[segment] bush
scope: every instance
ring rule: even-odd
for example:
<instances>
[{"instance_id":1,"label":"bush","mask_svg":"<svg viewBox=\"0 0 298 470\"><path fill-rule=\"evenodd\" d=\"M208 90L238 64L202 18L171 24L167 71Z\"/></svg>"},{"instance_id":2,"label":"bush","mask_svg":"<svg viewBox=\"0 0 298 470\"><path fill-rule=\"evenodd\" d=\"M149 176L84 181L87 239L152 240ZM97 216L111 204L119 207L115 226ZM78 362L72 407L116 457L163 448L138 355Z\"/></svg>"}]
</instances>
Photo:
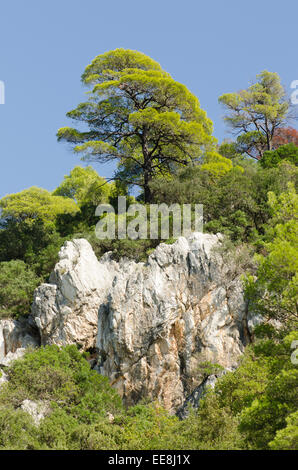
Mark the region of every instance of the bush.
<instances>
[{"instance_id":1,"label":"bush","mask_svg":"<svg viewBox=\"0 0 298 470\"><path fill-rule=\"evenodd\" d=\"M32 302L34 289L37 287L40 282L40 278L21 260L12 260L12 261L0 263L0 317L17 317L22 315L26 315L30 313L30 307Z\"/></svg>"},{"instance_id":2,"label":"bush","mask_svg":"<svg viewBox=\"0 0 298 470\"><path fill-rule=\"evenodd\" d=\"M5 407L0 405L0 450L26 450L35 448L37 444L37 434L32 419L28 414L21 410L15 410L11 407Z\"/></svg>"},{"instance_id":3,"label":"bush","mask_svg":"<svg viewBox=\"0 0 298 470\"><path fill-rule=\"evenodd\" d=\"M260 165L264 168L270 168L275 167L281 162L285 160L297 166L298 164L298 146L291 143L281 146L275 150L265 152L259 162Z\"/></svg>"}]
</instances>

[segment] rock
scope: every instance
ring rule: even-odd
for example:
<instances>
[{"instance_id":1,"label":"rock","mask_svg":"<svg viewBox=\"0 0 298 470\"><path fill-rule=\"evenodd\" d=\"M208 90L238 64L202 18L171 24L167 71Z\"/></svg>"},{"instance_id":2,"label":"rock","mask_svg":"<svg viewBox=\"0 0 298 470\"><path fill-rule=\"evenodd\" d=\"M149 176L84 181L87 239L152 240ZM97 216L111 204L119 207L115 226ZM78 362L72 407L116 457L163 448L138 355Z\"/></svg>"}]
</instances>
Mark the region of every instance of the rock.
<instances>
[{"instance_id":1,"label":"rock","mask_svg":"<svg viewBox=\"0 0 298 470\"><path fill-rule=\"evenodd\" d=\"M8 353L14 353L20 348L34 347L38 347L40 343L39 338L39 334L37 329L31 318L25 318L25 317L18 320L8 319L0 320L0 362L4 359Z\"/></svg>"},{"instance_id":2,"label":"rock","mask_svg":"<svg viewBox=\"0 0 298 470\"><path fill-rule=\"evenodd\" d=\"M193 391L186 399L182 406L178 410L176 414L181 419L185 419L189 412L189 408L192 407L196 409L199 405L200 401L204 395L205 391L209 388L214 388L217 379L217 375L211 375L204 379L200 385L196 387Z\"/></svg>"},{"instance_id":3,"label":"rock","mask_svg":"<svg viewBox=\"0 0 298 470\"><path fill-rule=\"evenodd\" d=\"M99 262L87 240L81 239L65 243L59 254L60 261L56 265L50 279L50 284L42 284L35 292L34 300L32 308L32 315L39 330L42 344L56 344L63 345L76 343L87 349L95 346L96 341L98 318L98 308L106 297L112 282L112 262Z\"/></svg>"},{"instance_id":4,"label":"rock","mask_svg":"<svg viewBox=\"0 0 298 470\"><path fill-rule=\"evenodd\" d=\"M253 335L254 328L264 322L264 317L263 317L260 315L259 314L257 315L252 312L248 312L247 319L247 325L250 335ZM271 319L267 322L270 324L271 324L277 328L278 328L282 325L281 324L279 325L272 319Z\"/></svg>"},{"instance_id":5,"label":"rock","mask_svg":"<svg viewBox=\"0 0 298 470\"><path fill-rule=\"evenodd\" d=\"M107 416L109 423L113 423L115 419L114 416L114 415L109 412L108 411Z\"/></svg>"},{"instance_id":6,"label":"rock","mask_svg":"<svg viewBox=\"0 0 298 470\"><path fill-rule=\"evenodd\" d=\"M0 366L5 367L7 367L11 365L13 361L14 361L23 357L25 353L26 349L24 348L19 348L14 352L8 352L6 356L0 361Z\"/></svg>"},{"instance_id":7,"label":"rock","mask_svg":"<svg viewBox=\"0 0 298 470\"><path fill-rule=\"evenodd\" d=\"M27 399L22 402L22 403L20 407L21 409L30 415L33 419L35 425L38 426L43 419L50 414L51 410L49 402L43 401L36 402L28 399Z\"/></svg>"},{"instance_id":8,"label":"rock","mask_svg":"<svg viewBox=\"0 0 298 470\"><path fill-rule=\"evenodd\" d=\"M208 361L219 363L225 368L235 367L245 346L250 340L247 306L243 297L242 283L239 277L231 280L228 275L229 270L221 255L213 249L220 244L221 235L194 233L188 238L181 237L172 245L160 244L150 256L147 263L139 263L126 259L114 262L108 252L98 261L89 243L82 239L66 243L59 254L60 259L50 279L50 283L41 285L36 291L32 311L33 317L40 332L42 344L66 344L77 343L85 349L97 347L99 353L97 370L108 377L113 385L123 397L126 404L132 404L144 397L160 401L171 413L181 407L186 397L197 387L196 370L199 362Z\"/></svg>"},{"instance_id":9,"label":"rock","mask_svg":"<svg viewBox=\"0 0 298 470\"><path fill-rule=\"evenodd\" d=\"M123 397L128 406L145 397L158 400L169 410L173 412L183 404L185 397L198 385L195 378L197 365L203 361L215 362L227 368L236 366L240 355L249 340L246 333L246 306L244 300L240 278L230 281L225 276L227 270L220 256L213 254L212 248L219 243L219 236L204 234L195 234L188 239L180 238L172 245L161 244L150 257L147 264L126 261L115 276L107 301L100 306L97 346L100 354L99 372L109 377L113 385Z\"/></svg>"},{"instance_id":10,"label":"rock","mask_svg":"<svg viewBox=\"0 0 298 470\"><path fill-rule=\"evenodd\" d=\"M5 370L0 369L0 386L9 380L8 379L8 378L5 372L3 371Z\"/></svg>"}]
</instances>

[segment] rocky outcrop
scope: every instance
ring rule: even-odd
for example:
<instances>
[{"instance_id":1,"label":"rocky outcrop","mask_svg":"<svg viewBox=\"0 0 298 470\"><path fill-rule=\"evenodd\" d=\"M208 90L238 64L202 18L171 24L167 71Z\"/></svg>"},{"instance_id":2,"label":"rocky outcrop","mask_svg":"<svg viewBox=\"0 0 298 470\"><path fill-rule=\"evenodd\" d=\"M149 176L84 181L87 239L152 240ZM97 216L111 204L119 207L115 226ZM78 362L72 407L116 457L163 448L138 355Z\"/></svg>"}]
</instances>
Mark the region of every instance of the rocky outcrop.
<instances>
[{"instance_id":1,"label":"rocky outcrop","mask_svg":"<svg viewBox=\"0 0 298 470\"><path fill-rule=\"evenodd\" d=\"M38 401L38 402L26 399L22 403L20 407L20 408L31 416L35 425L38 426L43 419L48 416L51 412L51 410L50 403L46 401Z\"/></svg>"},{"instance_id":2,"label":"rocky outcrop","mask_svg":"<svg viewBox=\"0 0 298 470\"><path fill-rule=\"evenodd\" d=\"M213 249L220 239L214 235L195 234L187 240L181 237L174 245L160 245L150 257L147 264L126 262L115 278L106 303L100 306L97 344L101 360L98 370L109 377L112 383L124 397L126 402L130 405L145 396L160 400L168 410L175 410L181 406L188 393L198 385L196 381L196 372L199 362L208 361L219 363L224 367L235 367L244 347L248 340L247 329L247 314L240 279L229 280L226 275L228 270L220 256L213 253Z\"/></svg>"},{"instance_id":3,"label":"rocky outcrop","mask_svg":"<svg viewBox=\"0 0 298 470\"><path fill-rule=\"evenodd\" d=\"M30 346L35 347L39 346L40 342L39 338L39 334L35 324L32 320L32 318L23 318L19 320L8 319L0 320L0 363L8 361L8 354L11 359L14 353L21 348L26 348Z\"/></svg>"},{"instance_id":4,"label":"rocky outcrop","mask_svg":"<svg viewBox=\"0 0 298 470\"><path fill-rule=\"evenodd\" d=\"M97 370L110 378L111 383L120 393L129 405L144 397L160 400L166 408L172 411L177 410L183 403L185 398L199 385L196 381L196 369L201 361L217 362L226 368L235 367L242 352L249 339L249 315L244 300L240 278L229 276L229 267L214 249L220 242L221 236L197 233L187 238L180 237L173 245L162 244L150 255L147 263L139 263L126 259L114 262L109 252L98 261L89 243L82 239L66 243L60 253L60 259L50 279L50 283L41 285L36 291L32 314L40 333L42 344L64 344L77 343L84 349L97 348L98 354Z\"/></svg>"},{"instance_id":5,"label":"rocky outcrop","mask_svg":"<svg viewBox=\"0 0 298 470\"><path fill-rule=\"evenodd\" d=\"M26 348L19 348L14 352L8 352L6 356L0 361L0 367L9 367L13 362L14 361L23 357L26 351Z\"/></svg>"},{"instance_id":6,"label":"rocky outcrop","mask_svg":"<svg viewBox=\"0 0 298 470\"><path fill-rule=\"evenodd\" d=\"M58 344L62 345L76 343L84 349L95 347L96 343L98 319L98 310L101 304L105 302L113 280L114 262L99 262L87 240L81 239L68 242L63 246L59 254L60 259L51 275L49 284L43 284L36 289L32 311L32 316L39 330L42 344Z\"/></svg>"}]
</instances>

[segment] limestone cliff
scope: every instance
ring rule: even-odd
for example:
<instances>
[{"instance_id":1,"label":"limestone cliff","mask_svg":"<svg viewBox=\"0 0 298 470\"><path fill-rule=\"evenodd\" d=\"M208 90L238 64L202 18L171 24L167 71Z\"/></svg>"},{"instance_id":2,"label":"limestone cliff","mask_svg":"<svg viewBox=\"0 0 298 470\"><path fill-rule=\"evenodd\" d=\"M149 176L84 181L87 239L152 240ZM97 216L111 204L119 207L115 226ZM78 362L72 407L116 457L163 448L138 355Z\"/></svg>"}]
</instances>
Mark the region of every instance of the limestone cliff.
<instances>
[{"instance_id":1,"label":"limestone cliff","mask_svg":"<svg viewBox=\"0 0 298 470\"><path fill-rule=\"evenodd\" d=\"M214 248L220 243L221 236L197 233L187 239L181 237L173 245L162 244L150 255L147 263L138 263L124 258L118 263L112 260L109 252L98 261L89 243L83 239L67 242L60 252L60 258L48 284L41 285L36 291L31 314L40 332L42 344L62 344L77 343L85 349L96 348L98 358L96 367L99 372L109 377L111 382L124 398L127 404L131 404L143 397L160 400L169 410L176 410L182 405L186 396L199 385L196 380L198 363L206 360L219 363L226 368L234 368L245 345L249 340L249 321L240 278L230 279L229 268Z\"/></svg>"}]
</instances>

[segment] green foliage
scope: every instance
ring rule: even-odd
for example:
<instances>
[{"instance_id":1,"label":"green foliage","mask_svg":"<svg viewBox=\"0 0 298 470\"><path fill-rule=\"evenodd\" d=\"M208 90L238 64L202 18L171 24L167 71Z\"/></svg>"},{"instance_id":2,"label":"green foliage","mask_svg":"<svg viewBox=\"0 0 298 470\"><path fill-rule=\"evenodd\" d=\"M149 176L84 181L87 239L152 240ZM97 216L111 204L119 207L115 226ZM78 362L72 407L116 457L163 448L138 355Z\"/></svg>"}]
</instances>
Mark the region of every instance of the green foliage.
<instances>
[{"instance_id":1,"label":"green foliage","mask_svg":"<svg viewBox=\"0 0 298 470\"><path fill-rule=\"evenodd\" d=\"M117 394L109 385L107 378L101 376L96 372L91 370L89 364L75 346L69 346L62 348L55 346L46 346L32 352L28 351L22 359L16 361L6 370L9 380L0 388L0 448L68 449L85 448L92 448L92 443L85 446L85 440L93 439L95 430L99 427L106 427L108 422L107 414L121 415L123 411L121 400ZM18 408L24 399L48 401L50 408L50 414L43 419L39 427L34 426L29 415ZM108 449L108 439L105 444Z\"/></svg>"},{"instance_id":2,"label":"green foliage","mask_svg":"<svg viewBox=\"0 0 298 470\"><path fill-rule=\"evenodd\" d=\"M2 210L0 224L0 261L22 260L28 264L30 269L34 271L38 277L47 278L54 266L57 259L57 255L60 248L64 241L58 232L59 226L59 220L61 226L61 217L70 217L71 221L79 212L79 209L75 202L68 198L60 196L55 196L43 189L34 187L16 194L12 194L1 199L0 206Z\"/></svg>"},{"instance_id":3,"label":"green foliage","mask_svg":"<svg viewBox=\"0 0 298 470\"><path fill-rule=\"evenodd\" d=\"M240 366L234 373L228 373L217 382L214 393L219 401L221 407L227 407L233 415L239 419L239 430L242 435L244 447L255 449L267 449L277 432L286 427L287 417L297 410L298 402L298 370L296 365L291 362L291 343L298 338L297 332L292 332L280 340L277 335L271 339L265 338L258 341L247 349Z\"/></svg>"},{"instance_id":4,"label":"green foliage","mask_svg":"<svg viewBox=\"0 0 298 470\"><path fill-rule=\"evenodd\" d=\"M298 450L298 410L288 416L286 419L287 425L283 430L277 431L275 438L268 444L271 450Z\"/></svg>"},{"instance_id":5,"label":"green foliage","mask_svg":"<svg viewBox=\"0 0 298 470\"><path fill-rule=\"evenodd\" d=\"M11 407L5 407L0 405L0 450L24 450L33 449L37 446L36 431L33 421L30 415L20 409L16 410Z\"/></svg>"},{"instance_id":6,"label":"green foliage","mask_svg":"<svg viewBox=\"0 0 298 470\"><path fill-rule=\"evenodd\" d=\"M27 219L20 222L10 220L5 224L5 228L0 229L0 262L16 260L15 259L24 261L29 269L35 272L36 276L40 278L40 282L47 279L50 273L53 269L58 259L58 253L66 238L61 237L52 224L45 224L41 219Z\"/></svg>"},{"instance_id":7,"label":"green foliage","mask_svg":"<svg viewBox=\"0 0 298 470\"><path fill-rule=\"evenodd\" d=\"M116 49L95 58L82 75L82 82L93 86L87 102L79 104L77 108L67 114L72 119L88 125L89 131L82 131L67 127L58 130L58 139L74 143L74 151L82 154L84 159L102 162L117 160L119 167L117 177L129 184L137 185L144 189L145 202L151 202L150 181L160 175L170 174L175 166L184 165L201 156L203 149L212 149L216 140L212 136L212 123L201 108L197 99L185 86L173 80L155 61L136 51L121 49Z\"/></svg>"},{"instance_id":8,"label":"green foliage","mask_svg":"<svg viewBox=\"0 0 298 470\"><path fill-rule=\"evenodd\" d=\"M74 235L79 238L83 237L87 239L91 245L98 259L107 252L112 252L112 258L118 262L121 258L125 258L133 259L137 262L142 261L146 261L151 251L160 243L160 239L153 240L149 239L136 239L138 240L123 239L101 240L96 237L94 228L86 232L81 232Z\"/></svg>"},{"instance_id":9,"label":"green foliage","mask_svg":"<svg viewBox=\"0 0 298 470\"><path fill-rule=\"evenodd\" d=\"M114 412L121 408L121 400L114 390L109 387L108 379L91 370L89 364L75 346L67 346L62 349L57 346L45 346L36 351L28 352L22 360L15 361L7 371L9 379L4 392L0 391L0 396L10 400L15 405L19 405L24 399L41 400L54 400L75 416L81 415L83 420L90 421L99 414L101 415L107 411Z\"/></svg>"},{"instance_id":10,"label":"green foliage","mask_svg":"<svg viewBox=\"0 0 298 470\"><path fill-rule=\"evenodd\" d=\"M264 245L267 252L267 257L261 254L255 256L258 263L257 278L248 277L246 283L247 295L256 311L270 318L274 318L281 321L285 324L290 323L296 324L298 319L298 247L297 243L298 235L298 198L293 184L289 183L287 192L281 193L278 197L272 192L269 193L269 204L272 210L273 216L271 222L271 226L268 230L268 236L272 239Z\"/></svg>"},{"instance_id":11,"label":"green foliage","mask_svg":"<svg viewBox=\"0 0 298 470\"><path fill-rule=\"evenodd\" d=\"M180 172L170 182L166 179L160 179L151 184L151 188L156 202L160 203L164 202L168 204L177 203L183 204L187 203L198 204L203 204L204 212L204 230L214 233L220 232L226 234L235 242L247 242L258 243L265 235L265 228L272 214L268 201L267 192L274 191L277 195L286 190L288 182L297 183L297 168L288 162L282 162L277 168L263 169L253 162L242 162L237 161L238 165L230 171L214 180L214 176L202 170L201 166L190 167ZM239 169L239 163L243 166Z\"/></svg>"},{"instance_id":12,"label":"green foliage","mask_svg":"<svg viewBox=\"0 0 298 470\"><path fill-rule=\"evenodd\" d=\"M40 282L40 278L21 260L14 260L7 262L0 262L0 317L11 317L9 316L17 317L21 315L26 315L30 313L30 307L32 302L34 289L37 287Z\"/></svg>"},{"instance_id":13,"label":"green foliage","mask_svg":"<svg viewBox=\"0 0 298 470\"><path fill-rule=\"evenodd\" d=\"M41 253L49 244L57 244L60 237L53 224L46 224L40 219L28 219L19 222L14 220L8 219L2 226L2 230L0 227L0 261L9 261L13 259L20 259L31 264L34 263L37 253Z\"/></svg>"},{"instance_id":14,"label":"green foliage","mask_svg":"<svg viewBox=\"0 0 298 470\"><path fill-rule=\"evenodd\" d=\"M226 235L218 251L229 268L228 277L233 280L246 270L246 294L251 311L275 322L264 323L256 327L252 336L253 343L246 348L238 368L221 376L213 390L207 390L197 410L191 409L187 418L181 422L156 403L142 403L124 409L121 398L104 377L91 369L86 359L88 353L81 354L75 346L49 346L27 351L26 355L4 369L10 381L0 384L0 449L71 449L75 450L220 449L298 449L298 368L291 359L293 341L298 341L297 328L297 237L297 146L291 143L272 150L278 141L294 135L293 130L278 132L288 113L288 104L278 76L264 70L247 90L223 95L220 100L229 112L226 120L239 135L235 142L224 142L216 149L211 123L194 95L183 85L175 81L151 58L137 51L117 49L96 57L82 75L82 82L93 87L86 102L79 104L68 116L84 125L84 131L66 127L58 131L58 139L69 141L83 158L103 162L115 160L118 164L114 183L110 184L91 167L75 167L53 193L35 187L4 197L0 202L0 317L18 317L29 313L34 288L48 277L57 259L57 253L64 241L76 237L85 237L90 241L98 258L110 250L114 259L127 257L144 262L161 240L171 244L174 239L139 240L98 240L95 235L95 205L109 203L116 207L117 195L126 196L128 205L135 199L127 194L131 185L142 187L139 201L163 203L204 204L204 230ZM38 425L20 407L25 399L47 402L50 411ZM194 373L199 381L212 374L221 375L222 367L205 361ZM262 159L257 163L243 155ZM121 217L116 211L115 220ZM169 225L174 221L170 214Z\"/></svg>"},{"instance_id":15,"label":"green foliage","mask_svg":"<svg viewBox=\"0 0 298 470\"><path fill-rule=\"evenodd\" d=\"M243 156L238 150L236 143L228 140L224 140L220 146L218 148L218 153L223 156L232 160L233 163L239 161L243 161L244 157Z\"/></svg>"},{"instance_id":16,"label":"green foliage","mask_svg":"<svg viewBox=\"0 0 298 470\"><path fill-rule=\"evenodd\" d=\"M209 361L200 362L197 370L198 374L202 377L202 381L211 375L216 375L223 371L225 369L219 364L215 364Z\"/></svg>"},{"instance_id":17,"label":"green foliage","mask_svg":"<svg viewBox=\"0 0 298 470\"><path fill-rule=\"evenodd\" d=\"M98 219L95 215L96 207L100 204L109 204L113 205L117 213L117 204L119 196L126 196L127 203L128 205L135 199L127 194L127 188L119 182L108 183L104 178L100 177L96 171L90 165L85 168L76 166L69 174L65 176L64 180L52 194L55 195L73 199L81 210L74 215L70 213L60 214L57 218L56 223L57 229L62 236L66 236L75 232L88 229L97 223Z\"/></svg>"},{"instance_id":18,"label":"green foliage","mask_svg":"<svg viewBox=\"0 0 298 470\"><path fill-rule=\"evenodd\" d=\"M75 203L67 198L52 195L51 193L44 189L33 187L17 193L6 196L0 200L0 207L2 210L1 218L11 218L19 221L23 221L27 219L40 219L45 223L54 221L59 214L69 213L74 214L79 210Z\"/></svg>"},{"instance_id":19,"label":"green foliage","mask_svg":"<svg viewBox=\"0 0 298 470\"><path fill-rule=\"evenodd\" d=\"M164 409L157 404L153 403L148 405L137 405L129 409L123 423L124 427L124 437L122 445L124 449L133 450L173 449L183 449L183 445L187 445L185 441L181 442L178 435L179 429L179 421L177 417L169 415Z\"/></svg>"},{"instance_id":20,"label":"green foliage","mask_svg":"<svg viewBox=\"0 0 298 470\"><path fill-rule=\"evenodd\" d=\"M214 391L209 390L201 401L198 411L190 410L189 416L183 421L169 414L156 403L140 404L125 410L117 393L108 385L108 380L90 369L88 362L75 346L60 348L56 346L46 346L32 352L28 351L24 357L14 362L6 371L10 380L3 384L0 390L0 449L74 449L96 450L107 449L122 450L173 449L196 449L201 450L238 449L297 448L296 422L298 369L290 360L292 341L298 338L296 331L279 340L277 333L270 338L261 339L247 349L240 366L235 372L227 373L218 380ZM18 408L24 399L45 401L50 405L48 413L39 425L34 425L29 415ZM204 371L210 372L211 364L205 364Z\"/></svg>"},{"instance_id":21,"label":"green foliage","mask_svg":"<svg viewBox=\"0 0 298 470\"><path fill-rule=\"evenodd\" d=\"M219 102L224 105L229 114L224 119L237 133L242 132L241 136L237 140L237 144L240 149L240 153L244 152L248 155L254 158L258 158L262 157L265 150L271 150L274 136L278 128L282 126L287 116L289 109L289 104L286 98L285 91L280 82L280 78L277 73L272 73L265 70L257 76L257 81L246 89L240 91L235 93L226 93L219 98Z\"/></svg>"},{"instance_id":22,"label":"green foliage","mask_svg":"<svg viewBox=\"0 0 298 470\"><path fill-rule=\"evenodd\" d=\"M100 177L96 171L89 165L85 168L77 166L69 173L71 174L65 176L63 181L52 194L55 196L63 196L74 200L80 208L85 205L91 203L94 207L101 203L105 203L109 201L110 196L114 190L114 184L109 184L104 178Z\"/></svg>"},{"instance_id":23,"label":"green foliage","mask_svg":"<svg viewBox=\"0 0 298 470\"><path fill-rule=\"evenodd\" d=\"M266 151L260 161L260 165L264 168L270 168L275 167L281 162L286 160L294 165L298 166L298 147L292 143L288 143L290 144L283 145L279 147L275 150L270 151Z\"/></svg>"},{"instance_id":24,"label":"green foliage","mask_svg":"<svg viewBox=\"0 0 298 470\"><path fill-rule=\"evenodd\" d=\"M232 170L233 166L232 161L226 158L218 153L214 151L212 152L207 152L203 159L203 162L201 166L201 170L206 171L211 175L215 177L223 176L227 173Z\"/></svg>"},{"instance_id":25,"label":"green foliage","mask_svg":"<svg viewBox=\"0 0 298 470\"><path fill-rule=\"evenodd\" d=\"M241 434L238 429L238 418L232 415L228 407L222 406L214 393L209 391L201 402L198 411L191 411L188 418L182 422L179 431L180 439L185 444L187 441L189 449L202 450L238 450L243 448L243 440Z\"/></svg>"}]
</instances>

